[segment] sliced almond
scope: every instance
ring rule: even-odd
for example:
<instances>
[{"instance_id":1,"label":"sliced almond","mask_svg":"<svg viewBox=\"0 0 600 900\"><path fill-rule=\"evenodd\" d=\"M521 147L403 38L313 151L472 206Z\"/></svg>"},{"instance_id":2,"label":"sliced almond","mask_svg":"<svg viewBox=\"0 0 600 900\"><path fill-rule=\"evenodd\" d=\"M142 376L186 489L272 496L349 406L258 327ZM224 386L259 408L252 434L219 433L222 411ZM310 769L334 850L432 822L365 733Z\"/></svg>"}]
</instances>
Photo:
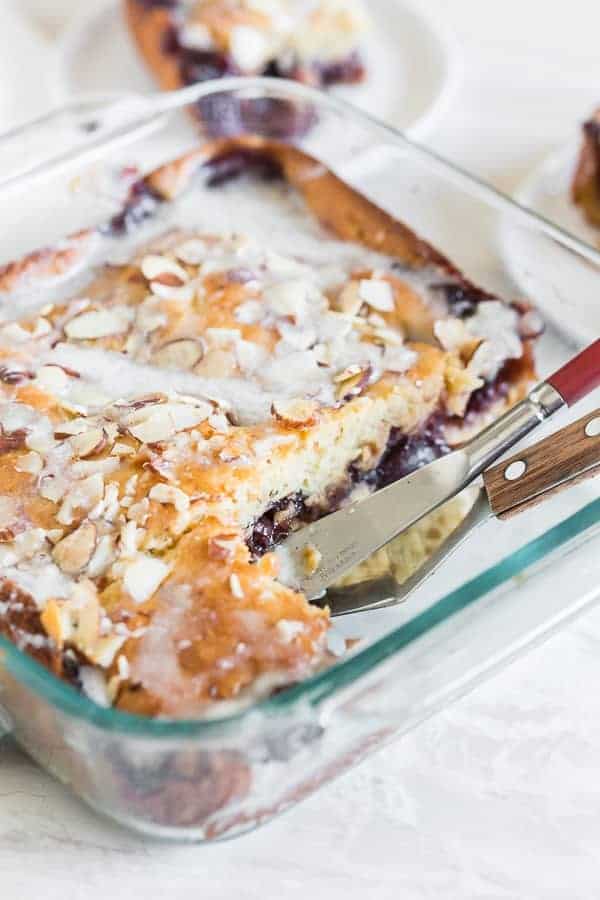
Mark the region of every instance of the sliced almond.
<instances>
[{"instance_id":1,"label":"sliced almond","mask_svg":"<svg viewBox=\"0 0 600 900\"><path fill-rule=\"evenodd\" d=\"M181 286L188 281L189 277L185 269L175 261L165 256L154 254L149 254L143 258L141 265L141 270L145 278L151 282L155 281L163 284L167 284L166 275L176 279L175 286Z\"/></svg>"},{"instance_id":2,"label":"sliced almond","mask_svg":"<svg viewBox=\"0 0 600 900\"><path fill-rule=\"evenodd\" d=\"M153 486L150 491L148 496L150 500L154 500L162 504L171 504L179 511L186 511L190 505L190 500L187 494L180 489L174 486L162 483Z\"/></svg>"},{"instance_id":3,"label":"sliced almond","mask_svg":"<svg viewBox=\"0 0 600 900\"><path fill-rule=\"evenodd\" d=\"M8 544L13 542L17 536L23 533L27 527L25 522L16 522L9 525L0 527L0 544Z\"/></svg>"},{"instance_id":4,"label":"sliced almond","mask_svg":"<svg viewBox=\"0 0 600 900\"><path fill-rule=\"evenodd\" d=\"M359 282L359 296L364 301L372 308L380 312L392 312L394 309L394 295L391 285L387 281L375 278L364 279Z\"/></svg>"},{"instance_id":5,"label":"sliced almond","mask_svg":"<svg viewBox=\"0 0 600 900\"><path fill-rule=\"evenodd\" d=\"M98 638L87 650L87 655L91 661L102 668L107 669L111 666L114 661L117 654L120 650L125 642L126 638L117 634L111 634Z\"/></svg>"},{"instance_id":6,"label":"sliced almond","mask_svg":"<svg viewBox=\"0 0 600 900\"><path fill-rule=\"evenodd\" d=\"M10 385L18 385L34 377L33 373L22 369L14 368L4 365L0 365L0 381L5 384Z\"/></svg>"},{"instance_id":7,"label":"sliced almond","mask_svg":"<svg viewBox=\"0 0 600 900\"><path fill-rule=\"evenodd\" d=\"M372 371L370 366L358 366L354 365L348 367L335 378L336 386L336 397L339 402L359 395L363 389L367 386Z\"/></svg>"},{"instance_id":8,"label":"sliced almond","mask_svg":"<svg viewBox=\"0 0 600 900\"><path fill-rule=\"evenodd\" d=\"M209 378L224 378L234 376L238 371L238 363L236 354L232 350L216 349L212 349L206 353L202 359L195 367L194 372L199 375Z\"/></svg>"},{"instance_id":9,"label":"sliced almond","mask_svg":"<svg viewBox=\"0 0 600 900\"><path fill-rule=\"evenodd\" d=\"M302 279L292 279L283 281L265 289L263 293L264 302L277 316L291 316L297 321L305 316L307 309L307 300L314 292L314 288L310 281L306 281Z\"/></svg>"},{"instance_id":10,"label":"sliced almond","mask_svg":"<svg viewBox=\"0 0 600 900\"><path fill-rule=\"evenodd\" d=\"M87 652L99 638L100 631L101 613L96 589L92 581L86 580L76 584L72 589L71 603L76 631L73 637L73 641L83 652Z\"/></svg>"},{"instance_id":11,"label":"sliced almond","mask_svg":"<svg viewBox=\"0 0 600 900\"><path fill-rule=\"evenodd\" d=\"M165 394L154 393L137 397L127 401L122 401L115 404L115 407L119 410L127 410L136 411L144 408L148 406L157 405L166 402L168 398Z\"/></svg>"},{"instance_id":12,"label":"sliced almond","mask_svg":"<svg viewBox=\"0 0 600 900\"><path fill-rule=\"evenodd\" d=\"M94 428L69 438L69 442L73 450L74 455L80 458L86 458L100 453L105 450L108 444L107 434L103 428Z\"/></svg>"},{"instance_id":13,"label":"sliced almond","mask_svg":"<svg viewBox=\"0 0 600 900\"><path fill-rule=\"evenodd\" d=\"M121 527L119 551L120 556L129 559L133 559L137 554L138 544L142 535L142 530L138 528L134 520L129 520Z\"/></svg>"},{"instance_id":14,"label":"sliced almond","mask_svg":"<svg viewBox=\"0 0 600 900\"><path fill-rule=\"evenodd\" d=\"M275 626L280 641L285 644L290 644L297 637L304 632L305 628L304 623L300 621L285 619L280 619Z\"/></svg>"},{"instance_id":15,"label":"sliced almond","mask_svg":"<svg viewBox=\"0 0 600 900\"><path fill-rule=\"evenodd\" d=\"M351 380L357 375L364 371L364 367L358 364L352 364L340 372L335 375L333 379L335 383L340 383Z\"/></svg>"},{"instance_id":16,"label":"sliced almond","mask_svg":"<svg viewBox=\"0 0 600 900\"><path fill-rule=\"evenodd\" d=\"M86 312L67 322L64 329L68 338L75 340L89 340L102 338L123 333L128 330L131 318L124 310L108 309L101 309Z\"/></svg>"},{"instance_id":17,"label":"sliced almond","mask_svg":"<svg viewBox=\"0 0 600 900\"><path fill-rule=\"evenodd\" d=\"M301 398L290 401L275 401L272 405L272 412L276 419L280 421L287 426L292 427L309 426L315 424L317 420L318 405L315 401L308 399Z\"/></svg>"},{"instance_id":18,"label":"sliced almond","mask_svg":"<svg viewBox=\"0 0 600 900\"><path fill-rule=\"evenodd\" d=\"M169 573L169 567L162 560L146 555L142 555L126 567L123 583L125 589L137 604L141 604L149 600Z\"/></svg>"},{"instance_id":19,"label":"sliced almond","mask_svg":"<svg viewBox=\"0 0 600 900\"><path fill-rule=\"evenodd\" d=\"M54 365L44 365L37 371L35 382L42 390L52 393L59 393L65 389L69 382L69 376L61 367Z\"/></svg>"},{"instance_id":20,"label":"sliced almond","mask_svg":"<svg viewBox=\"0 0 600 900\"><path fill-rule=\"evenodd\" d=\"M20 457L15 464L16 471L33 475L37 475L42 471L44 463L42 457L37 453L32 451Z\"/></svg>"},{"instance_id":21,"label":"sliced almond","mask_svg":"<svg viewBox=\"0 0 600 900\"><path fill-rule=\"evenodd\" d=\"M95 550L87 567L87 575L91 578L95 578L104 574L116 557L115 542L114 536L110 535L104 535L98 541Z\"/></svg>"},{"instance_id":22,"label":"sliced almond","mask_svg":"<svg viewBox=\"0 0 600 900\"><path fill-rule=\"evenodd\" d=\"M200 239L192 238L178 246L174 250L175 256L185 264L193 266L197 266L201 264L206 256L207 248L205 242Z\"/></svg>"},{"instance_id":23,"label":"sliced almond","mask_svg":"<svg viewBox=\"0 0 600 900\"><path fill-rule=\"evenodd\" d=\"M88 420L84 418L78 418L61 423L55 427L54 436L58 439L80 434L86 431L91 426Z\"/></svg>"},{"instance_id":24,"label":"sliced almond","mask_svg":"<svg viewBox=\"0 0 600 900\"><path fill-rule=\"evenodd\" d=\"M139 525L143 526L148 518L150 510L150 503L148 498L146 496L136 503L132 504L127 510L127 518L130 520L135 522Z\"/></svg>"},{"instance_id":25,"label":"sliced almond","mask_svg":"<svg viewBox=\"0 0 600 900\"><path fill-rule=\"evenodd\" d=\"M79 676L83 693L98 706L106 708L111 706L111 697L108 684L104 675L99 669L91 666L82 666L79 671Z\"/></svg>"},{"instance_id":26,"label":"sliced almond","mask_svg":"<svg viewBox=\"0 0 600 900\"><path fill-rule=\"evenodd\" d=\"M182 303L189 303L194 299L195 293L195 288L193 284L189 283L183 284L179 286L174 286L162 283L159 281L153 281L150 286L153 294L164 300Z\"/></svg>"},{"instance_id":27,"label":"sliced almond","mask_svg":"<svg viewBox=\"0 0 600 900\"><path fill-rule=\"evenodd\" d=\"M69 575L76 575L82 572L89 562L95 549L97 532L94 524L86 520L73 532L55 545L52 554L54 560L61 570Z\"/></svg>"},{"instance_id":28,"label":"sliced almond","mask_svg":"<svg viewBox=\"0 0 600 900\"><path fill-rule=\"evenodd\" d=\"M62 478L49 475L42 478L39 487L39 493L41 497L57 504L63 497L66 491L66 483Z\"/></svg>"},{"instance_id":29,"label":"sliced almond","mask_svg":"<svg viewBox=\"0 0 600 900\"><path fill-rule=\"evenodd\" d=\"M46 632L54 641L60 649L67 642L71 640L73 633L73 624L71 612L67 604L51 598L47 603L40 616L40 621Z\"/></svg>"},{"instance_id":30,"label":"sliced almond","mask_svg":"<svg viewBox=\"0 0 600 900\"><path fill-rule=\"evenodd\" d=\"M351 281L345 285L334 302L334 306L338 311L348 315L354 316L358 314L363 304L363 299L360 294L359 289L359 283L355 281Z\"/></svg>"},{"instance_id":31,"label":"sliced almond","mask_svg":"<svg viewBox=\"0 0 600 900\"><path fill-rule=\"evenodd\" d=\"M229 536L225 534L211 537L208 542L208 554L209 558L217 560L230 560L235 556L236 548L239 544L239 538L237 535Z\"/></svg>"},{"instance_id":32,"label":"sliced almond","mask_svg":"<svg viewBox=\"0 0 600 900\"><path fill-rule=\"evenodd\" d=\"M203 356L204 352L202 344L199 340L188 338L182 338L173 340L162 345L153 355L153 362L157 365L163 368L172 368L190 370L200 362Z\"/></svg>"},{"instance_id":33,"label":"sliced almond","mask_svg":"<svg viewBox=\"0 0 600 900\"><path fill-rule=\"evenodd\" d=\"M167 440L175 434L195 427L205 421L214 409L210 404L199 401L196 405L181 403L167 403L156 408L143 420L132 425L128 425L128 429L133 436L143 443L155 443Z\"/></svg>"},{"instance_id":34,"label":"sliced almond","mask_svg":"<svg viewBox=\"0 0 600 900\"><path fill-rule=\"evenodd\" d=\"M369 334L375 343L379 343L385 346L403 346L405 342L405 336L400 330L384 327L377 327Z\"/></svg>"},{"instance_id":35,"label":"sliced almond","mask_svg":"<svg viewBox=\"0 0 600 900\"><path fill-rule=\"evenodd\" d=\"M482 339L471 334L467 329L463 321L457 318L450 317L446 319L438 320L434 323L434 334L444 350L458 354L465 364L470 360L481 343Z\"/></svg>"},{"instance_id":36,"label":"sliced almond","mask_svg":"<svg viewBox=\"0 0 600 900\"><path fill-rule=\"evenodd\" d=\"M176 274L166 272L159 275L153 280L153 284L158 284L170 287L181 287L185 282Z\"/></svg>"},{"instance_id":37,"label":"sliced almond","mask_svg":"<svg viewBox=\"0 0 600 900\"><path fill-rule=\"evenodd\" d=\"M57 516L57 521L63 525L71 524L77 511L87 512L92 509L104 498L104 481L102 473L98 472L74 483L64 497L63 502Z\"/></svg>"},{"instance_id":38,"label":"sliced almond","mask_svg":"<svg viewBox=\"0 0 600 900\"><path fill-rule=\"evenodd\" d=\"M230 589L233 596L237 599L243 599L245 595L238 575L232 572L229 579Z\"/></svg>"},{"instance_id":39,"label":"sliced almond","mask_svg":"<svg viewBox=\"0 0 600 900\"><path fill-rule=\"evenodd\" d=\"M134 448L129 445L122 442L116 442L113 447L111 451L111 455L121 457L125 457L135 455L136 452Z\"/></svg>"},{"instance_id":40,"label":"sliced almond","mask_svg":"<svg viewBox=\"0 0 600 900\"><path fill-rule=\"evenodd\" d=\"M417 361L418 356L414 351L405 346L397 346L387 345L384 351L382 363L382 369L400 374L407 372Z\"/></svg>"}]
</instances>

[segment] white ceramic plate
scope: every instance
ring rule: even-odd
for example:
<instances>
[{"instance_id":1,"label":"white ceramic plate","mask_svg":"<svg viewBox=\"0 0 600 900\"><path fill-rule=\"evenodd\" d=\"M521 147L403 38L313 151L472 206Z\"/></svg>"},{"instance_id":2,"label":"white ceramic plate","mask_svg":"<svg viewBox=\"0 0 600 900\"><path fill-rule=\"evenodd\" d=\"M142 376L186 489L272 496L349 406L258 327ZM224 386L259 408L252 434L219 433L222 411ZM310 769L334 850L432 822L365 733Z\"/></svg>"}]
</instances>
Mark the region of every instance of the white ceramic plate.
<instances>
[{"instance_id":1,"label":"white ceramic plate","mask_svg":"<svg viewBox=\"0 0 600 900\"><path fill-rule=\"evenodd\" d=\"M441 26L403 0L372 0L370 5L375 26L364 47L364 57L370 74L363 85L335 88L336 93L379 118L420 138L431 129L443 113L460 79L455 40ZM61 42L56 92L59 103L76 94L152 90L155 85L136 53L120 13L120 3L112 0L84 12L67 31Z\"/></svg>"},{"instance_id":2,"label":"white ceramic plate","mask_svg":"<svg viewBox=\"0 0 600 900\"><path fill-rule=\"evenodd\" d=\"M600 276L592 264L583 263L573 254L566 251L559 256L539 234L523 229L506 228L502 233L503 250L512 275L523 292L534 301L555 324L578 344L588 343L600 336ZM578 142L573 142L550 156L530 173L515 193L515 199L596 249L600 249L600 231L589 226L570 198L570 187L579 148ZM528 261L542 254L548 257L544 282L539 279L540 265L533 266L539 277L533 277Z\"/></svg>"}]
</instances>

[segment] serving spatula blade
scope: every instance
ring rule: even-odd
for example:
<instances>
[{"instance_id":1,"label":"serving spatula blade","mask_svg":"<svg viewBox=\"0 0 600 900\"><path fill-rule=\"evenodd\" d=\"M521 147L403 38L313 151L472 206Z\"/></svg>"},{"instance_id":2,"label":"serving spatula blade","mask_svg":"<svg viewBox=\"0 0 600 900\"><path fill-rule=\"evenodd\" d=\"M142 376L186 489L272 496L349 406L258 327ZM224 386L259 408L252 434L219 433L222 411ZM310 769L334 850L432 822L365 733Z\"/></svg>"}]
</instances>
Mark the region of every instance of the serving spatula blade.
<instances>
[{"instance_id":1,"label":"serving spatula blade","mask_svg":"<svg viewBox=\"0 0 600 900\"><path fill-rule=\"evenodd\" d=\"M275 550L280 562L279 580L305 593L308 599L317 599L343 575L473 482L480 474L545 420L566 405L572 405L600 385L600 341L599 339L539 385L523 400L463 447L435 461L364 500L356 502L293 533Z\"/></svg>"}]
</instances>

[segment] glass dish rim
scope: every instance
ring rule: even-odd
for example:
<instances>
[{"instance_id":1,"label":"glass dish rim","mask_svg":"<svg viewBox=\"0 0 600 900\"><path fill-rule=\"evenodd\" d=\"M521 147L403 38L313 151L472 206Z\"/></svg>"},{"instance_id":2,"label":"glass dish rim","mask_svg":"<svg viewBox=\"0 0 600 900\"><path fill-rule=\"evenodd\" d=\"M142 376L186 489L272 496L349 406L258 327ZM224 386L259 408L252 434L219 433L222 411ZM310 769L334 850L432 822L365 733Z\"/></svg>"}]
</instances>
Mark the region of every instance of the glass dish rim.
<instances>
[{"instance_id":1,"label":"glass dish rim","mask_svg":"<svg viewBox=\"0 0 600 900\"><path fill-rule=\"evenodd\" d=\"M435 627L537 563L550 559L554 552L589 532L592 539L594 528L600 521L600 498L590 502L564 520L444 596L422 612L358 652L276 695L257 701L242 709L220 716L182 720L150 718L99 705L56 676L6 638L0 636L0 663L6 660L12 676L58 710L102 730L132 737L156 739L199 737L239 723L252 715L262 714L274 716L289 712L303 703L315 707L372 670ZM191 86L182 90L188 98L182 107L189 106L202 97L217 93L257 90L301 98L349 117L397 144L407 147L474 195L479 194L484 203L498 206L519 219L524 213L529 222L584 259L600 262L600 252L492 187L404 134L344 100L307 86L283 79L230 77ZM87 96L83 94L72 102L80 102ZM159 114L173 112L172 107Z\"/></svg>"}]
</instances>

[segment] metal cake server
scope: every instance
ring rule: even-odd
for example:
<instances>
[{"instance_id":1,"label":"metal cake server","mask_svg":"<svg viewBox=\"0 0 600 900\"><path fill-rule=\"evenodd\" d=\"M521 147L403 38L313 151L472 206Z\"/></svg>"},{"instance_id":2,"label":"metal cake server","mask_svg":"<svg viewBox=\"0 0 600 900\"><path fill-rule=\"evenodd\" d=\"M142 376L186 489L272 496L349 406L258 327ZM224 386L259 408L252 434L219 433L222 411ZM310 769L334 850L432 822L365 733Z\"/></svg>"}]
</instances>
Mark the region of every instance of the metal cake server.
<instances>
[{"instance_id":1,"label":"metal cake server","mask_svg":"<svg viewBox=\"0 0 600 900\"><path fill-rule=\"evenodd\" d=\"M580 481L600 474L600 408L585 417L526 449L484 473L483 478L469 489L476 495L469 512L457 527L408 579L399 582L390 570L384 575L348 586L328 589L322 601L314 601L329 606L332 617L384 608L402 603L433 574L463 545L478 527L495 518L505 519L517 514L560 490L573 486ZM560 467L554 465L557 458L562 460Z\"/></svg>"},{"instance_id":2,"label":"metal cake server","mask_svg":"<svg viewBox=\"0 0 600 900\"><path fill-rule=\"evenodd\" d=\"M362 501L350 505L290 535L276 550L281 566L280 580L306 594L309 599L317 599L346 572L365 560L415 523L466 488L507 451L565 405L571 406L600 385L600 340L598 340L530 392L529 396L461 448L435 461ZM500 476L509 486L517 482L531 486L526 468L517 478L511 479L510 474ZM555 456L549 460L551 490L563 483L564 477L557 483L552 474ZM581 475L578 467L567 479ZM345 588L344 593L350 603L349 591ZM360 605L347 612L366 607Z\"/></svg>"}]
</instances>

